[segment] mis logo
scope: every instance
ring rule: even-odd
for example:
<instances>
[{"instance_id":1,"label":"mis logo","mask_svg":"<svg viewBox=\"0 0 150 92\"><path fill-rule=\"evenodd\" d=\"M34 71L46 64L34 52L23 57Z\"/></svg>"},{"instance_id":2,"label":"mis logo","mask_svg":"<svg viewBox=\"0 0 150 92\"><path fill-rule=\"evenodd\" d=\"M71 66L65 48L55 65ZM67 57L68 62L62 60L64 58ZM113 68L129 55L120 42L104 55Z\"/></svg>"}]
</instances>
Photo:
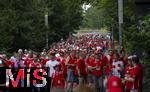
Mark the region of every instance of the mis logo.
<instances>
[{"instance_id":1,"label":"mis logo","mask_svg":"<svg viewBox=\"0 0 150 92\"><path fill-rule=\"evenodd\" d=\"M46 69L38 68L34 68L30 69L24 68L26 69L6 69L6 87L16 87L14 88L19 87L31 87L31 85L35 87L45 87L47 84L47 73Z\"/></svg>"}]
</instances>

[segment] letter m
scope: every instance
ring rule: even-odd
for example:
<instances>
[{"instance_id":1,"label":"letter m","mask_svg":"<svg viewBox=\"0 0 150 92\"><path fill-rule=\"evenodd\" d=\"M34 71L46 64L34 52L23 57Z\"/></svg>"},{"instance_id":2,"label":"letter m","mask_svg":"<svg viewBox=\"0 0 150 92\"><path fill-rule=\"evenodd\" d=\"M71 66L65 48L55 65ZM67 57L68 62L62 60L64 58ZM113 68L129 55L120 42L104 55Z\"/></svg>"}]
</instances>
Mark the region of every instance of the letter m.
<instances>
[{"instance_id":1,"label":"letter m","mask_svg":"<svg viewBox=\"0 0 150 92\"><path fill-rule=\"evenodd\" d=\"M24 84L24 69L19 69L19 72L18 72L16 80L14 80L13 75L11 71L11 69L6 69L6 87L9 87L9 79L10 79L13 87L17 87L18 85L19 80L21 79L21 84L22 84L22 81ZM22 88L23 86L24 88L24 85L21 85Z\"/></svg>"}]
</instances>

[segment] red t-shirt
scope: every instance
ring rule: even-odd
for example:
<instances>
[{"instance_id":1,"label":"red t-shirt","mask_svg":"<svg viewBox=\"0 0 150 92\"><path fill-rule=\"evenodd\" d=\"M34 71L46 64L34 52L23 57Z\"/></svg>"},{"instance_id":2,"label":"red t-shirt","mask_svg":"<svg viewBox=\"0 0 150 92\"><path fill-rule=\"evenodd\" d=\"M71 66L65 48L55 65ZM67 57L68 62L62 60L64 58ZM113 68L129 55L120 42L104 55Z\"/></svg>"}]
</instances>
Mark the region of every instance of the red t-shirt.
<instances>
[{"instance_id":1,"label":"red t-shirt","mask_svg":"<svg viewBox=\"0 0 150 92\"><path fill-rule=\"evenodd\" d=\"M79 76L78 73L77 66L77 62L79 61L75 60L74 61L75 66L73 68L73 72L75 76Z\"/></svg>"},{"instance_id":2,"label":"red t-shirt","mask_svg":"<svg viewBox=\"0 0 150 92\"><path fill-rule=\"evenodd\" d=\"M130 65L126 65L125 70L125 77L131 77L131 73L133 69ZM126 88L128 89L132 89L133 85L133 82L126 81L125 84Z\"/></svg>"},{"instance_id":3,"label":"red t-shirt","mask_svg":"<svg viewBox=\"0 0 150 92\"><path fill-rule=\"evenodd\" d=\"M104 70L105 74L105 75L109 75L111 71L111 63L108 59L107 56L103 55L102 56L101 61L103 62L103 66L105 66Z\"/></svg>"},{"instance_id":4,"label":"red t-shirt","mask_svg":"<svg viewBox=\"0 0 150 92\"><path fill-rule=\"evenodd\" d=\"M95 60L96 59L92 58L89 57L86 62L88 66L92 66L92 64Z\"/></svg>"},{"instance_id":5,"label":"red t-shirt","mask_svg":"<svg viewBox=\"0 0 150 92\"><path fill-rule=\"evenodd\" d=\"M5 63L9 68L10 66L10 68L14 66L14 62L12 62L8 60L6 60Z\"/></svg>"},{"instance_id":6,"label":"red t-shirt","mask_svg":"<svg viewBox=\"0 0 150 92\"><path fill-rule=\"evenodd\" d=\"M111 65L114 59L114 53L111 53L110 57L110 61L109 61L110 63Z\"/></svg>"},{"instance_id":7,"label":"red t-shirt","mask_svg":"<svg viewBox=\"0 0 150 92\"><path fill-rule=\"evenodd\" d=\"M133 69L131 73L131 77L135 79L133 86L134 89L138 89L140 87L141 87L142 82L141 84L143 77L143 70L139 64L136 64Z\"/></svg>"},{"instance_id":8,"label":"red t-shirt","mask_svg":"<svg viewBox=\"0 0 150 92\"><path fill-rule=\"evenodd\" d=\"M39 62L33 62L31 63L30 63L27 71L28 71L29 73L31 68L40 69L41 72L45 72L45 69L43 69L43 65Z\"/></svg>"},{"instance_id":9,"label":"red t-shirt","mask_svg":"<svg viewBox=\"0 0 150 92\"><path fill-rule=\"evenodd\" d=\"M56 72L52 74L52 87L60 88L64 88L65 84L65 81L63 72L56 71Z\"/></svg>"},{"instance_id":10,"label":"red t-shirt","mask_svg":"<svg viewBox=\"0 0 150 92\"><path fill-rule=\"evenodd\" d=\"M96 61L96 60L92 63L92 67L98 67L92 71L92 74L98 77L100 77L102 75L102 71L103 67L102 61L98 60L100 61Z\"/></svg>"},{"instance_id":11,"label":"red t-shirt","mask_svg":"<svg viewBox=\"0 0 150 92\"><path fill-rule=\"evenodd\" d=\"M57 58L55 58L53 59L59 62L61 62L59 57L55 57Z\"/></svg>"},{"instance_id":12,"label":"red t-shirt","mask_svg":"<svg viewBox=\"0 0 150 92\"><path fill-rule=\"evenodd\" d=\"M25 63L26 67L29 67L29 63L30 65L33 61L34 62L33 58L26 58L24 61L24 65Z\"/></svg>"},{"instance_id":13,"label":"red t-shirt","mask_svg":"<svg viewBox=\"0 0 150 92\"><path fill-rule=\"evenodd\" d=\"M87 74L87 70L85 62L83 59L78 59L77 62L77 66L80 72L81 76L86 76Z\"/></svg>"},{"instance_id":14,"label":"red t-shirt","mask_svg":"<svg viewBox=\"0 0 150 92\"><path fill-rule=\"evenodd\" d=\"M48 61L50 60L44 57L40 57L40 59L43 65L45 65L47 61Z\"/></svg>"},{"instance_id":15,"label":"red t-shirt","mask_svg":"<svg viewBox=\"0 0 150 92\"><path fill-rule=\"evenodd\" d=\"M108 64L109 62L107 56L103 55L102 56L101 60L103 61L104 66Z\"/></svg>"},{"instance_id":16,"label":"red t-shirt","mask_svg":"<svg viewBox=\"0 0 150 92\"><path fill-rule=\"evenodd\" d=\"M42 66L42 68L46 69L47 68L46 65L47 61L49 61L49 59L43 58L42 60L42 57L40 63Z\"/></svg>"},{"instance_id":17,"label":"red t-shirt","mask_svg":"<svg viewBox=\"0 0 150 92\"><path fill-rule=\"evenodd\" d=\"M33 63L35 62L29 64L30 69L31 67L36 68L42 67L43 66L39 63Z\"/></svg>"},{"instance_id":18,"label":"red t-shirt","mask_svg":"<svg viewBox=\"0 0 150 92\"><path fill-rule=\"evenodd\" d=\"M66 63L66 60L63 58L61 61L62 65L62 69L64 74L67 74L67 67L65 63Z\"/></svg>"},{"instance_id":19,"label":"red t-shirt","mask_svg":"<svg viewBox=\"0 0 150 92\"><path fill-rule=\"evenodd\" d=\"M69 56L70 60L69 58L68 64L75 64L75 57ZM68 66L68 68L70 68L74 70L75 68L76 67Z\"/></svg>"}]
</instances>

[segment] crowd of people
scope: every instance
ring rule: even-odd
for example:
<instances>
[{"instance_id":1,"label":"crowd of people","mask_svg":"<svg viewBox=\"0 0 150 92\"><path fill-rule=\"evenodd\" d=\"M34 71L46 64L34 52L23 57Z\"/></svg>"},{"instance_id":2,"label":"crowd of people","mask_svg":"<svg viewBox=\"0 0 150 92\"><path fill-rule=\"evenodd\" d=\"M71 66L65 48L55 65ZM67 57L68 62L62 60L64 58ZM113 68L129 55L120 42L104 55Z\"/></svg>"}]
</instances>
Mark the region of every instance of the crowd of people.
<instances>
[{"instance_id":1,"label":"crowd of people","mask_svg":"<svg viewBox=\"0 0 150 92\"><path fill-rule=\"evenodd\" d=\"M12 56L9 58L3 53L0 54L0 67L22 67L20 68L29 67L47 67L48 71L48 76L50 85L50 89L63 89L67 92L72 92L79 86L85 85L87 86L95 89L95 92L142 92L143 69L141 64L140 64L138 56L134 54L132 55L128 55L125 53L125 49L123 48L119 50L117 48L113 48L111 38L109 34L86 34L79 37L70 36L67 40L65 40L61 39L61 41L57 43L53 43L50 48L49 50L44 49L40 54L35 52L34 51L25 49L26 50L19 49L18 52L14 52Z\"/></svg>"}]
</instances>

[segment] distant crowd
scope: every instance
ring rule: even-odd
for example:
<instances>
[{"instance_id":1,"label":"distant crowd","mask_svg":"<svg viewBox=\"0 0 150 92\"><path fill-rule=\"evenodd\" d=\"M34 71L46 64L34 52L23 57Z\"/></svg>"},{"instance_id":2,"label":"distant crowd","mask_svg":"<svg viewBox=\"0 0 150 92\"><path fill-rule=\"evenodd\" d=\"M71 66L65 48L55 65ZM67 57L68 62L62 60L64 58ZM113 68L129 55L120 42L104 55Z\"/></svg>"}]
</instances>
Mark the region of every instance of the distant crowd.
<instances>
[{"instance_id":1,"label":"distant crowd","mask_svg":"<svg viewBox=\"0 0 150 92\"><path fill-rule=\"evenodd\" d=\"M44 68L49 70L48 75L50 86L50 90L55 89L62 89L66 91L67 92L75 92L76 88L77 88L81 86L86 85L86 86L94 89L93 92L143 92L142 90L143 72L144 71L142 66L137 55L133 54L128 55L125 50L123 47L119 51L118 48L113 48L113 46L110 34L86 34L79 37L70 36L67 40L61 39L59 43L54 43L51 45L49 50L44 49L40 54L35 52L31 50L24 49L19 49L18 52L14 52L12 56L8 58L5 53L0 53L0 67L18 68L22 68L29 67L27 68L38 67L46 67ZM4 85L1 81L0 86ZM35 92L40 92L40 89Z\"/></svg>"}]
</instances>

